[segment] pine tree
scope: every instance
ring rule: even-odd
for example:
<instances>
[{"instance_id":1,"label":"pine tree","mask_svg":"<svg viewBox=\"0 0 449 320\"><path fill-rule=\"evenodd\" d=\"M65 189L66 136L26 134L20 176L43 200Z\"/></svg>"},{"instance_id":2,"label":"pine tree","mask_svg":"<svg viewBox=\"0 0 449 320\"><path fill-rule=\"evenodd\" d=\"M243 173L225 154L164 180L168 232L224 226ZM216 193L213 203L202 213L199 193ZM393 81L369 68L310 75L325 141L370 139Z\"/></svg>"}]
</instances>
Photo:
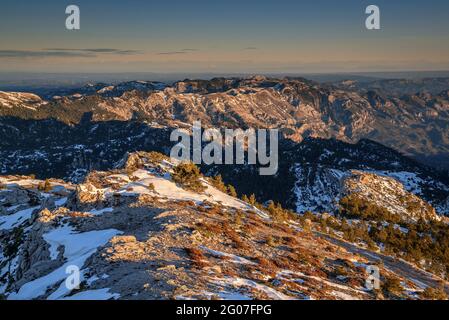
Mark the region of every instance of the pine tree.
<instances>
[{"instance_id":1,"label":"pine tree","mask_svg":"<svg viewBox=\"0 0 449 320\"><path fill-rule=\"evenodd\" d=\"M227 192L230 196L235 197L237 197L238 196L236 191L234 187L232 185L228 185L227 188Z\"/></svg>"},{"instance_id":2,"label":"pine tree","mask_svg":"<svg viewBox=\"0 0 449 320\"><path fill-rule=\"evenodd\" d=\"M249 203L254 206L258 203L257 202L256 198L254 194L251 194L249 199Z\"/></svg>"},{"instance_id":3,"label":"pine tree","mask_svg":"<svg viewBox=\"0 0 449 320\"><path fill-rule=\"evenodd\" d=\"M195 164L190 162L185 162L187 163L182 163L175 167L172 176L173 181L178 184L189 190L197 192L202 192L206 189L200 180L202 176L199 169Z\"/></svg>"},{"instance_id":4,"label":"pine tree","mask_svg":"<svg viewBox=\"0 0 449 320\"><path fill-rule=\"evenodd\" d=\"M217 175L217 176L211 178L212 185L219 190L223 192L225 192L227 191L227 187L226 187L225 183L224 183L221 175Z\"/></svg>"}]
</instances>

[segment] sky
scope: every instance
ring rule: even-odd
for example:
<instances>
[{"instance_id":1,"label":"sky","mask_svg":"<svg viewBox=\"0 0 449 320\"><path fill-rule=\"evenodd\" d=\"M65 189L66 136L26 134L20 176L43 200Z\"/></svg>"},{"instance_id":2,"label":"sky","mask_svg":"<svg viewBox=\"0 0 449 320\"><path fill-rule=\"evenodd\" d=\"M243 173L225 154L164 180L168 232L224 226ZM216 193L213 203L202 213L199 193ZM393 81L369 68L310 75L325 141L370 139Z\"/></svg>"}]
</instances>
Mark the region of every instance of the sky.
<instances>
[{"instance_id":1,"label":"sky","mask_svg":"<svg viewBox=\"0 0 449 320\"><path fill-rule=\"evenodd\" d=\"M2 0L0 6L0 72L50 72L55 73L86 72L147 72L170 73L181 72L210 73L315 73L389 71L449 70L449 0L315 0L311 1L289 0L191 0L187 1L121 0L44 0L36 1ZM81 12L81 29L68 31L65 26L66 7L72 4L78 5ZM369 30L365 29L366 7L371 4L378 5L381 15L381 30Z\"/></svg>"}]
</instances>

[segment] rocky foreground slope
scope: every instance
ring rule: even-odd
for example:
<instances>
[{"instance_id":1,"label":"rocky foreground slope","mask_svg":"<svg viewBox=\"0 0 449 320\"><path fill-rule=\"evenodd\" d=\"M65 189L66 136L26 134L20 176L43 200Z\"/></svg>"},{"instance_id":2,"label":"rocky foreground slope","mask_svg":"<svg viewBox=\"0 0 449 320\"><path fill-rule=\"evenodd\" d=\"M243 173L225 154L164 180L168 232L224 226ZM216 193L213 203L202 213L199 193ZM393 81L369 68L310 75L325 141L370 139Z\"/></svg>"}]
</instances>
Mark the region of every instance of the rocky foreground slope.
<instances>
[{"instance_id":1,"label":"rocky foreground slope","mask_svg":"<svg viewBox=\"0 0 449 320\"><path fill-rule=\"evenodd\" d=\"M228 194L216 180L201 177L202 188L196 191L173 181L174 164L160 154L139 152L128 156L113 170L105 172L92 172L83 183L76 185L53 179L41 181L25 176L5 176L0 178L0 292L5 299L268 299L391 299L401 298L419 299L428 297L432 290L441 286L442 279L394 257L376 245L367 246L363 241L347 242L342 234L347 231L344 223L328 216L323 216L327 224L318 216L299 217L272 204L265 208L252 200L242 201ZM365 288L367 269L371 265L379 266L382 285L378 290L371 291ZM67 267L79 267L82 282L78 289L71 290L66 287Z\"/></svg>"}]
</instances>

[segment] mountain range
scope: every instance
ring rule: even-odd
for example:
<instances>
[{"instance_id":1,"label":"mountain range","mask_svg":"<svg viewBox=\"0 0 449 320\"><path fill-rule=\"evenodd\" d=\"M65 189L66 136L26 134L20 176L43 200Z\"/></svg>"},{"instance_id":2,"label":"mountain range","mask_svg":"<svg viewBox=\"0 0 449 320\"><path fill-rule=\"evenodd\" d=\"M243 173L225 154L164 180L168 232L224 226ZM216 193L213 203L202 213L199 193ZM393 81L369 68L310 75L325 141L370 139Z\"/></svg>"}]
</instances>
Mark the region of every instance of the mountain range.
<instances>
[{"instance_id":1,"label":"mountain range","mask_svg":"<svg viewBox=\"0 0 449 320\"><path fill-rule=\"evenodd\" d=\"M321 84L301 78L272 79L261 76L249 78L198 80L185 80L168 85L158 82L133 81L115 85L101 84L91 84L77 89L59 90L52 92L43 92L41 97L26 94L2 93L0 97L0 116L31 120L53 119L72 125L80 122L84 114L90 112L94 121L118 121L141 120L171 127L192 124L194 120L201 120L204 126L235 128L281 128L285 136L299 143L306 137L333 138L354 144L362 139L370 139L432 166L448 170L449 138L448 134L449 104L448 90L442 90L449 82L447 78L415 82L404 80L386 80L364 83L353 81L339 82L333 85ZM406 93L398 95L398 90Z\"/></svg>"},{"instance_id":2,"label":"mountain range","mask_svg":"<svg viewBox=\"0 0 449 320\"><path fill-rule=\"evenodd\" d=\"M0 258L0 292L8 299L58 299L74 297L101 298L218 298L321 299L421 298L446 280L449 269L448 241L449 191L449 78L414 80L351 80L320 83L301 78L274 78L255 76L248 78L217 78L210 80L185 80L169 84L147 81L133 81L116 84L98 83L76 88L48 89L29 92L0 92L0 132L4 138L0 142ZM202 165L200 182L206 189L192 190L175 179L177 164L166 157L174 143L170 141L170 133L177 128L189 129L198 119L205 128L279 128L281 133L279 145L279 170L275 176L259 176L257 165ZM61 281L61 268L74 260L83 271L85 292L66 292ZM383 263L383 292L366 292L363 288L364 267ZM76 242L90 242L92 246L77 247ZM26 236L24 241L17 241L17 232ZM126 276L131 269L136 271L135 277ZM152 270L149 278L144 276L145 270ZM393 293L403 286L402 294ZM120 282L126 278L130 285Z\"/></svg>"}]
</instances>

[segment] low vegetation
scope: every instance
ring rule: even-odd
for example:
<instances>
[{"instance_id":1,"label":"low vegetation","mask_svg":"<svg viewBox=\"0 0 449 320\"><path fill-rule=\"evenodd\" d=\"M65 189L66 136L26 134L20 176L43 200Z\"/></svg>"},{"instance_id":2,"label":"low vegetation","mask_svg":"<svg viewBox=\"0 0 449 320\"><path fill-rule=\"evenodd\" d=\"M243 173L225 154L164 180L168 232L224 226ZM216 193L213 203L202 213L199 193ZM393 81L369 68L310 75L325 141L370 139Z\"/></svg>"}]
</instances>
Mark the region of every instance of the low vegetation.
<instances>
[{"instance_id":1,"label":"low vegetation","mask_svg":"<svg viewBox=\"0 0 449 320\"><path fill-rule=\"evenodd\" d=\"M209 264L206 257L204 256L203 252L199 249L191 247L187 248L184 248L191 261L194 266L200 269L202 269L208 266Z\"/></svg>"},{"instance_id":2,"label":"low vegetation","mask_svg":"<svg viewBox=\"0 0 449 320\"><path fill-rule=\"evenodd\" d=\"M374 203L361 198L356 194L352 194L341 199L339 203L340 205L340 214L343 216L354 219L356 219L382 221L397 223L401 221L401 218L397 215L393 214L385 208L380 207Z\"/></svg>"},{"instance_id":3,"label":"low vegetation","mask_svg":"<svg viewBox=\"0 0 449 320\"><path fill-rule=\"evenodd\" d=\"M428 287L421 293L420 297L425 300L446 300L449 298L448 297L444 289L444 285L442 285L442 286L438 288L434 288Z\"/></svg>"},{"instance_id":4,"label":"low vegetation","mask_svg":"<svg viewBox=\"0 0 449 320\"><path fill-rule=\"evenodd\" d=\"M50 182L47 178L44 182L40 182L38 185L38 190L41 191L46 192L50 192L52 189L52 187Z\"/></svg>"},{"instance_id":5,"label":"low vegetation","mask_svg":"<svg viewBox=\"0 0 449 320\"><path fill-rule=\"evenodd\" d=\"M353 243L365 244L368 249L376 251L382 249L384 253L404 259L449 280L449 227L446 223L437 221L426 221L422 219L416 222L406 221L387 213L387 211L369 202L364 202L356 196L349 196L342 199L340 211L337 218L329 215L317 215L307 212L298 220L306 231L311 228L308 221L315 225L316 230L332 235L339 234L346 240Z\"/></svg>"},{"instance_id":6,"label":"low vegetation","mask_svg":"<svg viewBox=\"0 0 449 320\"><path fill-rule=\"evenodd\" d=\"M175 167L173 170L172 178L174 182L178 184L184 188L196 192L202 192L207 188L203 184L201 180L202 176L198 167L194 163L188 162L183 162Z\"/></svg>"}]
</instances>

